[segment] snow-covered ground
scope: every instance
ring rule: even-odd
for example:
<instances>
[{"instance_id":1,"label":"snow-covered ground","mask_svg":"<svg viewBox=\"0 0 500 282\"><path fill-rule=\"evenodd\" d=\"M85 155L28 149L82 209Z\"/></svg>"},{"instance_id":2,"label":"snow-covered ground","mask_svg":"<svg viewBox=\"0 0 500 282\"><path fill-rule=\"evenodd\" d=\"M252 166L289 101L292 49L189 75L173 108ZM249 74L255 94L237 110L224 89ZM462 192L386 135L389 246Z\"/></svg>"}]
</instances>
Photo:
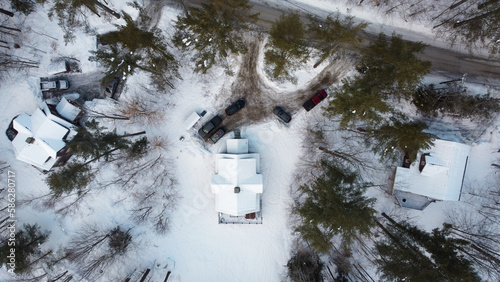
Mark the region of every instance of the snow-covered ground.
<instances>
[{"instance_id":1,"label":"snow-covered ground","mask_svg":"<svg viewBox=\"0 0 500 282\"><path fill-rule=\"evenodd\" d=\"M130 218L131 203L115 204L126 193L116 186L90 194L75 213L62 217L50 209L42 209L31 206L22 206L17 211L18 224L37 223L45 230L51 231L50 238L43 248L58 249L84 224L97 224L104 228L111 228L117 225L132 228L131 233L138 247L133 258L107 273L102 280L134 273L135 277L147 268L152 268L151 281L163 281L167 271L172 271L169 281L286 281L286 264L293 250L294 235L290 218L291 196L290 192L296 167L303 156L303 139L307 126L321 118L320 108L308 114L303 111L294 116L290 125L286 126L274 119L242 127L241 136L249 139L250 151L261 154L261 170L264 180L263 207L263 225L218 225L213 196L210 191L210 181L215 165L214 154L225 151L225 139L232 137L232 132L214 145L205 145L197 135L196 130L216 113L217 96L228 89L235 77L227 76L221 68L214 68L206 75L195 74L187 61L180 70L183 80L178 81L171 95L157 97L156 105L164 106L164 119L158 124L148 124L121 122L107 122L106 127L116 127L119 132L127 131L146 130L150 139L161 138L167 140L166 156L172 163L167 169L175 175L180 198L171 217L171 227L165 235L157 235L148 224L137 225ZM40 10L26 18L24 25L32 27L33 32L25 32L25 40L47 53L36 53L41 62L40 68L29 72L13 73L2 81L0 88L0 125L5 130L13 117L24 112L30 113L43 102L38 87L38 77L45 75L51 57L67 56L79 59L84 73L97 70L96 64L88 61L89 51L95 49L95 38L79 32L77 42L64 45L62 38L63 34L55 21L48 20L44 11ZM464 194L496 173L490 164L498 159L498 149L500 145L500 121L496 120L478 139L474 140L451 135L441 136L468 143L472 148L465 180ZM443 202L433 203L423 211L401 209L382 189L369 189L368 195L377 198L376 210L393 214L398 213L428 230L440 226L455 209L469 209L471 204L467 202ZM425 26L418 23L409 23L361 9L357 10L334 1L316 1L299 0L287 2L326 14L338 11L348 13L379 24L379 31L390 31L394 26L421 31L424 42L435 41ZM31 166L16 160L12 145L5 136L0 139L0 156L16 174L18 200L49 192L44 180L46 176ZM264 78L271 88L285 90L298 89L313 78L317 69L297 70L298 84L276 84ZM143 74L139 73L129 78L121 100L130 99L140 91L138 84L148 80ZM179 11L165 6L159 27L171 33L173 19ZM184 129L184 120L194 111L208 111L194 129ZM110 0L111 6L116 10L123 10L136 17L137 11L117 0ZM99 32L111 30L115 27L105 20L96 18L92 20ZM115 103L111 101L100 101L103 109L114 109ZM487 90L483 85L468 85L480 94ZM2 267L0 280L12 279ZM57 41L37 33L50 31ZM490 89L493 95L500 96L498 90ZM388 167L382 177L391 175ZM438 137L440 128L433 128ZM404 33L404 29L397 29L398 33ZM387 179L382 179L376 183L384 183ZM1 181L6 179L5 170ZM102 171L104 175L114 173ZM238 64L238 57L232 60Z\"/></svg>"}]
</instances>

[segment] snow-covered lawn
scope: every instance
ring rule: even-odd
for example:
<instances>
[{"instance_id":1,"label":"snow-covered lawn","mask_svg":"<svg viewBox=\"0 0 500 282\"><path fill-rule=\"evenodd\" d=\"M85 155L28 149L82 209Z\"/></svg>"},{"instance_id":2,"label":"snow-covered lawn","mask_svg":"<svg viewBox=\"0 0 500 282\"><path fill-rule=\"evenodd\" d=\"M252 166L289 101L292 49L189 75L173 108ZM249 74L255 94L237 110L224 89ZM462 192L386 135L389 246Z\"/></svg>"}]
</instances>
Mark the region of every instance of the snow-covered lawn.
<instances>
[{"instance_id":1,"label":"snow-covered lawn","mask_svg":"<svg viewBox=\"0 0 500 282\"><path fill-rule=\"evenodd\" d=\"M157 124L150 124L109 121L105 123L111 130L115 126L119 132L145 130L150 140L159 137L168 141L165 154L172 164L165 168L175 175L179 197L176 209L171 216L171 227L165 235L157 235L148 224L137 225L130 218L131 203L115 204L128 192L115 185L91 194L75 212L63 218L50 209L22 206L17 211L18 226L24 223L38 224L44 229L52 232L44 248L59 249L84 223L97 224L104 228L112 228L119 224L129 229L138 247L135 257L105 275L102 281L112 277L134 273L135 277L147 268L152 268L151 281L163 281L167 271L172 271L169 281L286 281L286 264L294 247L293 223L290 218L292 199L290 191L298 164L305 156L303 139L309 125L321 120L321 106L326 105L326 101L309 113L302 111L294 116L289 126L285 126L274 117L257 124L248 124L240 128L242 138L249 139L250 151L261 155L261 171L264 181L264 191L262 199L263 225L218 225L213 196L210 191L210 182L215 166L214 154L225 151L225 140L234 136L231 131L216 144L205 144L196 134L197 129L216 114L218 109L225 101L219 101L218 97L229 90L235 77L227 76L222 68L214 68L206 75L194 74L190 66L183 66L180 71L183 79L178 82L171 96L158 96L154 106L164 106L163 120ZM64 46L62 39L52 42L46 37L29 33L27 40L36 41L38 37L48 41L40 43L48 53L43 58L41 68L28 73L17 73L3 80L0 86L0 123L5 131L13 117L24 112L31 113L42 102L38 86L38 76L44 76L50 57L71 56L80 59L84 73L97 70L97 66L87 60L90 50L95 48L95 38L84 34L78 34L78 42ZM464 140L459 135L455 141L466 141L472 148L464 184L464 193L481 186L484 180L498 175L490 165L499 159L497 151L500 146L500 122L498 118L477 140ZM393 214L398 213L428 230L440 226L455 209L469 209L471 204L467 202L435 202L421 212L401 208L383 189L374 189L368 191L369 196L377 198L376 210ZM31 166L16 160L12 145L5 136L0 139L0 156L16 174L18 201L33 195L40 195L49 191L44 181L46 176ZM266 79L262 80L271 88L286 92L298 89L307 84L322 69L322 65L316 69L309 67L297 71L299 85L286 83L277 85ZM315 1L314 8L332 12L339 11L370 17L371 11L355 12L333 1ZM130 99L140 91L139 83L147 83L148 78L139 73L129 78L121 100ZM29 24L41 30L34 22L39 21L47 24L42 30L55 30L59 39L63 33L54 21L49 21L40 10ZM179 11L165 6L159 27L168 31L171 27L171 21ZM194 111L200 112L207 109L207 114L190 130L185 130L184 121ZM115 101L100 101L102 110L114 109ZM112 30L113 26L109 23L95 22L100 31ZM387 167L377 183L386 183L392 168ZM137 15L129 6L117 4L114 9L124 9L132 15ZM480 85L469 85L480 93L486 89ZM0 280L11 279L2 268ZM236 74L240 58L232 58ZM382 24L400 25L404 23L385 20ZM312 1L293 1L303 6ZM258 73L263 76L261 56ZM493 95L500 96L499 90L491 89ZM100 171L104 176L112 172ZM5 170L2 178L5 183Z\"/></svg>"}]
</instances>

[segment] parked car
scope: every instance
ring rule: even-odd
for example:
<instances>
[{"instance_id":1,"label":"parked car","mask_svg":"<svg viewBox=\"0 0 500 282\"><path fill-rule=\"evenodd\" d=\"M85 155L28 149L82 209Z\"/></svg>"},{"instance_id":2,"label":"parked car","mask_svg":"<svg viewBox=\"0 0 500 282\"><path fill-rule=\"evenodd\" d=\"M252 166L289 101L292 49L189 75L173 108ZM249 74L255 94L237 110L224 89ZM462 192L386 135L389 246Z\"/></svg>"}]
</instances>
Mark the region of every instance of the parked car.
<instances>
[{"instance_id":1,"label":"parked car","mask_svg":"<svg viewBox=\"0 0 500 282\"><path fill-rule=\"evenodd\" d=\"M116 92L120 83L120 77L115 77L108 85L105 89L105 94L107 97L114 98Z\"/></svg>"},{"instance_id":2,"label":"parked car","mask_svg":"<svg viewBox=\"0 0 500 282\"><path fill-rule=\"evenodd\" d=\"M63 90L68 89L69 85L68 81L66 80L55 80L51 81L41 81L40 83L41 91L48 91Z\"/></svg>"},{"instance_id":3,"label":"parked car","mask_svg":"<svg viewBox=\"0 0 500 282\"><path fill-rule=\"evenodd\" d=\"M219 139L223 137L225 133L225 132L222 128L218 130L217 129L216 133L213 134L210 138L215 144Z\"/></svg>"},{"instance_id":4,"label":"parked car","mask_svg":"<svg viewBox=\"0 0 500 282\"><path fill-rule=\"evenodd\" d=\"M325 89L321 89L312 97L303 104L303 107L307 110L305 111L309 111L328 96L327 90Z\"/></svg>"},{"instance_id":5,"label":"parked car","mask_svg":"<svg viewBox=\"0 0 500 282\"><path fill-rule=\"evenodd\" d=\"M244 99L240 99L225 109L225 113L229 116L234 114L240 110L246 105L246 101Z\"/></svg>"},{"instance_id":6,"label":"parked car","mask_svg":"<svg viewBox=\"0 0 500 282\"><path fill-rule=\"evenodd\" d=\"M278 106L276 106L273 111L273 113L281 119L286 123L290 122L291 118L290 114L287 113L282 107Z\"/></svg>"},{"instance_id":7,"label":"parked car","mask_svg":"<svg viewBox=\"0 0 500 282\"><path fill-rule=\"evenodd\" d=\"M217 127L219 125L222 123L222 119L218 116L214 116L210 121L206 123L200 128L198 132L200 136L204 137Z\"/></svg>"}]
</instances>

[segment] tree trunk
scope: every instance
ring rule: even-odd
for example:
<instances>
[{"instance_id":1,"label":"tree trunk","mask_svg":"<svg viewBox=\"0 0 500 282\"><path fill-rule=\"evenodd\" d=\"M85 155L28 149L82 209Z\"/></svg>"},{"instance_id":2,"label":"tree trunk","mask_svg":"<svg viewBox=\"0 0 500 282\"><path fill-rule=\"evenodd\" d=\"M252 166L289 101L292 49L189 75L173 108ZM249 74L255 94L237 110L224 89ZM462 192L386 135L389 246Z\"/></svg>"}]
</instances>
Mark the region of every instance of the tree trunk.
<instances>
[{"instance_id":1,"label":"tree trunk","mask_svg":"<svg viewBox=\"0 0 500 282\"><path fill-rule=\"evenodd\" d=\"M0 8L0 13L2 13L11 17L15 16L14 15L14 13Z\"/></svg>"},{"instance_id":2,"label":"tree trunk","mask_svg":"<svg viewBox=\"0 0 500 282\"><path fill-rule=\"evenodd\" d=\"M332 151L324 147L320 146L319 145L318 149L332 156L339 158L348 162L352 164L357 163L361 164L363 163L353 158L340 153L336 151Z\"/></svg>"},{"instance_id":3,"label":"tree trunk","mask_svg":"<svg viewBox=\"0 0 500 282\"><path fill-rule=\"evenodd\" d=\"M478 4L478 9L482 9L491 4L493 4L499 1L497 0L488 0L488 1Z\"/></svg>"},{"instance_id":4,"label":"tree trunk","mask_svg":"<svg viewBox=\"0 0 500 282\"><path fill-rule=\"evenodd\" d=\"M65 276L68 272L68 270L67 270L61 274L50 281L53 282L54 282Z\"/></svg>"},{"instance_id":5,"label":"tree trunk","mask_svg":"<svg viewBox=\"0 0 500 282\"><path fill-rule=\"evenodd\" d=\"M140 281L140 282L144 282L148 275L150 271L149 267L145 272Z\"/></svg>"},{"instance_id":6,"label":"tree trunk","mask_svg":"<svg viewBox=\"0 0 500 282\"><path fill-rule=\"evenodd\" d=\"M140 132L129 134L122 135L121 137L130 137L134 136L143 135L147 133L144 131L142 131Z\"/></svg>"},{"instance_id":7,"label":"tree trunk","mask_svg":"<svg viewBox=\"0 0 500 282\"><path fill-rule=\"evenodd\" d=\"M500 8L497 9L475 17L463 21L457 22L454 25L453 23L453 28L457 28L461 26L470 22L471 22L483 19L487 17L492 14L500 14Z\"/></svg>"},{"instance_id":8,"label":"tree trunk","mask_svg":"<svg viewBox=\"0 0 500 282\"><path fill-rule=\"evenodd\" d=\"M120 14L114 11L105 5L101 3L98 1L96 1L96 5L105 11L109 13L118 19L122 18L121 17Z\"/></svg>"},{"instance_id":9,"label":"tree trunk","mask_svg":"<svg viewBox=\"0 0 500 282\"><path fill-rule=\"evenodd\" d=\"M14 28L1 25L0 24L0 28L8 29L11 30L19 32L22 32L21 29Z\"/></svg>"}]
</instances>

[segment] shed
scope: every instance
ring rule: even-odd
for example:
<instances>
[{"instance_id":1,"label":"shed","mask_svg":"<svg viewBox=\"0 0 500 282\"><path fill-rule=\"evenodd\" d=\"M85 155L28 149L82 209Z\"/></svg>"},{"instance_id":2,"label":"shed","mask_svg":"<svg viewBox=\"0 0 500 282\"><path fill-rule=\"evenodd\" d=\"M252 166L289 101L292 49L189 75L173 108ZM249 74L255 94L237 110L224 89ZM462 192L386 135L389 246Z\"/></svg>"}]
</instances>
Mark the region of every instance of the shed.
<instances>
[{"instance_id":1,"label":"shed","mask_svg":"<svg viewBox=\"0 0 500 282\"><path fill-rule=\"evenodd\" d=\"M200 116L197 112L193 112L185 121L185 125L186 129L187 130L191 129L201 117Z\"/></svg>"},{"instance_id":2,"label":"shed","mask_svg":"<svg viewBox=\"0 0 500 282\"><path fill-rule=\"evenodd\" d=\"M69 64L66 60L60 59L59 60L52 62L48 67L48 74L50 75L54 75L69 72L70 70Z\"/></svg>"},{"instance_id":3,"label":"shed","mask_svg":"<svg viewBox=\"0 0 500 282\"><path fill-rule=\"evenodd\" d=\"M56 107L56 111L65 119L71 122L74 122L81 112L80 108L74 105L65 98L63 97Z\"/></svg>"}]
</instances>

